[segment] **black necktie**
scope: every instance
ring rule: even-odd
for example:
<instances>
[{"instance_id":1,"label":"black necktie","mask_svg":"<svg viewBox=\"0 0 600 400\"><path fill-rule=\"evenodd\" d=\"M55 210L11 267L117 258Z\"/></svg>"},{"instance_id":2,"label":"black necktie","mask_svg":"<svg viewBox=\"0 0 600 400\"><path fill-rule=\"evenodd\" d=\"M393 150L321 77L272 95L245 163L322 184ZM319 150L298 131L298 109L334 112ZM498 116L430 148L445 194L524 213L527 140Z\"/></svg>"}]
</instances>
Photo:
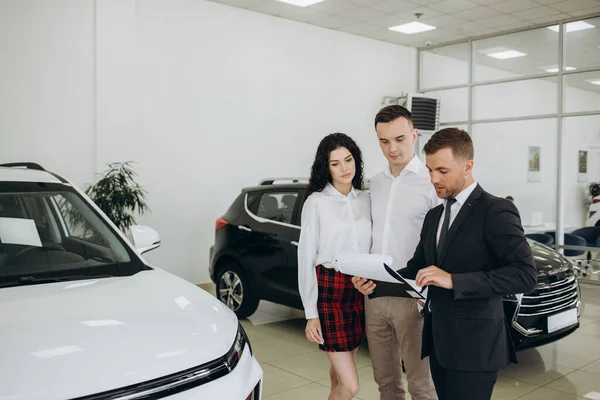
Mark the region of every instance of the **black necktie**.
<instances>
[{"instance_id":1,"label":"black necktie","mask_svg":"<svg viewBox=\"0 0 600 400\"><path fill-rule=\"evenodd\" d=\"M456 198L449 198L445 207L444 219L443 222L437 248L437 258L439 262L447 237L448 232L450 223L451 209L452 205L456 202Z\"/></svg>"}]
</instances>

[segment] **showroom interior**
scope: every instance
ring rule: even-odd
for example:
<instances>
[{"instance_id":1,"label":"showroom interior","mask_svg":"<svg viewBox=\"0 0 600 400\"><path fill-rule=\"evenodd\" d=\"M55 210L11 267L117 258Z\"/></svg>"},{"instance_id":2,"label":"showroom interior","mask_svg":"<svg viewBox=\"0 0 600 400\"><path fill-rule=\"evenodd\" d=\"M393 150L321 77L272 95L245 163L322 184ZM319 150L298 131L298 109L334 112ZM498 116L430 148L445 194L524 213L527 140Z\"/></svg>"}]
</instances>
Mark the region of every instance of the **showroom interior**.
<instances>
[{"instance_id":1,"label":"showroom interior","mask_svg":"<svg viewBox=\"0 0 600 400\"><path fill-rule=\"evenodd\" d=\"M366 179L386 168L373 125L374 116L383 105L396 104L416 95L439 100L438 128L458 127L470 133L475 147L474 177L485 190L499 197L513 196L526 235L566 256L579 283L578 328L562 338L518 351L520 362L500 371L493 400L543 400L600 399L600 77L600 0L249 0L1 0L0 9L0 163L33 162L83 188L96 183L111 163L131 162L138 184L146 191L147 211L135 217L138 224L153 228L160 236L160 247L143 256L147 262L215 296L215 286L209 269L217 224L244 188L256 186L267 178L308 177L318 143L328 133L343 132L355 139L363 153ZM305 339L303 311L263 299L254 314L240 320L262 371L262 399L326 399L329 393L329 361L319 348ZM360 384L357 400L380 399L366 342L359 348L356 359ZM424 161L422 147L435 131L421 130L414 151ZM403 32L402 25L418 22L424 30ZM5 294L0 301L10 303L12 298ZM4 398L0 376L0 400Z\"/></svg>"}]
</instances>

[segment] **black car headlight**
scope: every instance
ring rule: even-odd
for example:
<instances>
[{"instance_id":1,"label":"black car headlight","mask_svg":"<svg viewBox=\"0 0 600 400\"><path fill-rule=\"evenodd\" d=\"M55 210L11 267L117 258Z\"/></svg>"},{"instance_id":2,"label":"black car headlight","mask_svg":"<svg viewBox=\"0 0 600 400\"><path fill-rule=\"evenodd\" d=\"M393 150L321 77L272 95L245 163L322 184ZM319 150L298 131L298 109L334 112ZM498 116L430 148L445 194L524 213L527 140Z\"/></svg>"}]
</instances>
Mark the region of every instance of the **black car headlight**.
<instances>
[{"instance_id":1,"label":"black car headlight","mask_svg":"<svg viewBox=\"0 0 600 400\"><path fill-rule=\"evenodd\" d=\"M236 342L234 346L236 347L236 351L239 351L240 356L240 358L246 345L247 345L250 351L251 356L252 355L252 351L249 339L246 332L241 324L242 323L238 323L238 331L236 339Z\"/></svg>"},{"instance_id":2,"label":"black car headlight","mask_svg":"<svg viewBox=\"0 0 600 400\"><path fill-rule=\"evenodd\" d=\"M238 329L235 340L232 347L226 356L226 363L229 369L229 370L233 370L238 363L241 359L246 346L248 347L252 355L252 352L247 335L241 324L238 323Z\"/></svg>"}]
</instances>

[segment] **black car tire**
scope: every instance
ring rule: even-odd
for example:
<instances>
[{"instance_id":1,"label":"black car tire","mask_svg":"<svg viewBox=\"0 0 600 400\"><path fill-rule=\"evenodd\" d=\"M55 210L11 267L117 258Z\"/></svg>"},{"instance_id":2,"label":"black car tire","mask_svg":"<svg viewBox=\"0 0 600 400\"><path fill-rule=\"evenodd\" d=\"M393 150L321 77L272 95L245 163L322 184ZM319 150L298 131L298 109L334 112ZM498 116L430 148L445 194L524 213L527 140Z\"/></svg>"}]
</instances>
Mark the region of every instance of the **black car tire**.
<instances>
[{"instance_id":1,"label":"black car tire","mask_svg":"<svg viewBox=\"0 0 600 400\"><path fill-rule=\"evenodd\" d=\"M238 318L242 319L248 317L254 313L258 307L260 299L252 293L249 283L242 269L236 263L230 262L219 269L216 281L216 297L236 314ZM237 304L236 298L231 296L224 298L221 294L221 289L233 289L233 294L237 295L241 300L241 304ZM227 302L234 302L229 304Z\"/></svg>"}]
</instances>

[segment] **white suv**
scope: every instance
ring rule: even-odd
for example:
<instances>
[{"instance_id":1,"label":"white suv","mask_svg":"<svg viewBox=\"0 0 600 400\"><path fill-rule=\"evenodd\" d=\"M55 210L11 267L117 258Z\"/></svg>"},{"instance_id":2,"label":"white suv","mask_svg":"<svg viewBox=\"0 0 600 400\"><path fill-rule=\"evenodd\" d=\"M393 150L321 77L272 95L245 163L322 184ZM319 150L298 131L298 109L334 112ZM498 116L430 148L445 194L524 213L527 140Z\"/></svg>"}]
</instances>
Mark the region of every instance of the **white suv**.
<instances>
[{"instance_id":1,"label":"white suv","mask_svg":"<svg viewBox=\"0 0 600 400\"><path fill-rule=\"evenodd\" d=\"M158 234L150 228L137 226L132 229L132 245L83 192L62 177L46 171L37 164L21 163L0 165L0 399L88 400L189 399L224 399L257 400L261 398L263 372L253 355L247 336L233 313L214 297L192 284L148 264L140 255L161 245Z\"/></svg>"}]
</instances>

